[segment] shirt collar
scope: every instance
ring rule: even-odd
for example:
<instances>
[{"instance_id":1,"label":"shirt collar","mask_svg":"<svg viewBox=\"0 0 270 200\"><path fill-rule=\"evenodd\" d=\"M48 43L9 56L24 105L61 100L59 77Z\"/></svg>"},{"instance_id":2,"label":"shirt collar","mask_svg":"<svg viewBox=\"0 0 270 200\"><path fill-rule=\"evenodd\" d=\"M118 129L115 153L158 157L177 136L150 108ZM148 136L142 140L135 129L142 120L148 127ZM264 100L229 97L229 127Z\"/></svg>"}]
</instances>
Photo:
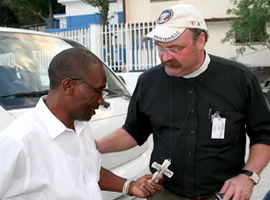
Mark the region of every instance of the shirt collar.
<instances>
[{"instance_id":1,"label":"shirt collar","mask_svg":"<svg viewBox=\"0 0 270 200\"><path fill-rule=\"evenodd\" d=\"M84 128L88 125L89 121L83 121L75 120L74 123L75 130L78 135L79 135L83 132Z\"/></svg>"},{"instance_id":2,"label":"shirt collar","mask_svg":"<svg viewBox=\"0 0 270 200\"><path fill-rule=\"evenodd\" d=\"M44 98L45 100L47 96L42 96L44 97L41 97L37 104L35 109L40 118L47 130L49 135L52 140L56 138L58 136L66 131L73 132L75 131L73 130L68 128L52 113L46 105L44 101ZM75 129L77 134L80 135L83 130L87 124L89 122L75 121L74 124Z\"/></svg>"},{"instance_id":3,"label":"shirt collar","mask_svg":"<svg viewBox=\"0 0 270 200\"><path fill-rule=\"evenodd\" d=\"M187 79L196 77L203 73L207 69L210 62L210 58L207 52L205 52L205 59L203 63L200 68L190 74L183 76L184 78L188 78Z\"/></svg>"}]
</instances>

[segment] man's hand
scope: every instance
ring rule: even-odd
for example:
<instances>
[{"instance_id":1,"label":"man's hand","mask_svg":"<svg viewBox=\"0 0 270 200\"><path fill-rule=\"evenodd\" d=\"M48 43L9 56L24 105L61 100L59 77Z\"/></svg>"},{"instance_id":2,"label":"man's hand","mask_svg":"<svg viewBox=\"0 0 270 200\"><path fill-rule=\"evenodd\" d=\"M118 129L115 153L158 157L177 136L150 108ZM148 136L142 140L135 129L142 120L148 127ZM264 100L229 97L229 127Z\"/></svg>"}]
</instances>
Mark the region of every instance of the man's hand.
<instances>
[{"instance_id":1,"label":"man's hand","mask_svg":"<svg viewBox=\"0 0 270 200\"><path fill-rule=\"evenodd\" d=\"M135 181L131 182L129 188L129 194L132 195L142 198L145 198L150 196L154 194L158 191L162 189L162 187L159 183L153 182L152 183L151 179L153 175L146 175L140 178ZM161 179L160 182L162 181Z\"/></svg>"},{"instance_id":2,"label":"man's hand","mask_svg":"<svg viewBox=\"0 0 270 200\"><path fill-rule=\"evenodd\" d=\"M254 184L250 178L244 174L239 174L239 175L227 180L224 184L222 188L219 193L225 194L224 195L223 200L249 200L251 197L254 185Z\"/></svg>"}]
</instances>

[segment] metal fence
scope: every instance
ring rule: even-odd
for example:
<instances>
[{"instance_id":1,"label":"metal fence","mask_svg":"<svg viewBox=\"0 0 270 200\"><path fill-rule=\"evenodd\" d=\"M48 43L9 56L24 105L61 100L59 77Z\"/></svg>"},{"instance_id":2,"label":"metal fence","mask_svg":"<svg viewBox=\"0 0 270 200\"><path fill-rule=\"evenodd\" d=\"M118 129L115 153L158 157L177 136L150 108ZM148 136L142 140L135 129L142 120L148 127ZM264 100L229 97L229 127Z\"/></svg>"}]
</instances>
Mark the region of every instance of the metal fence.
<instances>
[{"instance_id":1,"label":"metal fence","mask_svg":"<svg viewBox=\"0 0 270 200\"><path fill-rule=\"evenodd\" d=\"M124 71L125 72L143 71L152 67L156 65L159 61L158 55L153 48L153 41L143 42L143 38L148 32L152 30L155 24L154 22L149 23L131 23L116 25L108 25L105 30L101 32L102 42L102 59L115 71L120 72Z\"/></svg>"},{"instance_id":2,"label":"metal fence","mask_svg":"<svg viewBox=\"0 0 270 200\"><path fill-rule=\"evenodd\" d=\"M93 28L90 26L87 28L65 31L59 32L55 32L54 34L77 41L95 53L112 69L117 72L136 72L143 71L152 67L156 65L160 62L158 55L153 48L154 44L151 40L143 43L143 38L148 32L152 30L155 25L155 22L147 22L145 23L132 23L120 24L108 25L104 27L100 26L99 27L97 32L96 28L93 32ZM99 45L98 49L95 45Z\"/></svg>"},{"instance_id":3,"label":"metal fence","mask_svg":"<svg viewBox=\"0 0 270 200\"><path fill-rule=\"evenodd\" d=\"M58 32L55 32L51 33L65 38L67 38L76 41L85 46L86 48L91 49L90 34L91 32L90 27L86 27L88 28L83 28L71 30Z\"/></svg>"}]
</instances>

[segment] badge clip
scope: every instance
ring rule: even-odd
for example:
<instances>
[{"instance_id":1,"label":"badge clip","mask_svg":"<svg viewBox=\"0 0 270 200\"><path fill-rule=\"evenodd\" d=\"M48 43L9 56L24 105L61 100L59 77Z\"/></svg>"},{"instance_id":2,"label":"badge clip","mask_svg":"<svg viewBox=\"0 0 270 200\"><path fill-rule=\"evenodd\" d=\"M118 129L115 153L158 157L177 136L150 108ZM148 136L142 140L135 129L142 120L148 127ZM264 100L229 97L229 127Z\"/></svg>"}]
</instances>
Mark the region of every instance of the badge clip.
<instances>
[{"instance_id":1,"label":"badge clip","mask_svg":"<svg viewBox=\"0 0 270 200\"><path fill-rule=\"evenodd\" d=\"M216 118L220 118L220 111L216 111L212 116L211 114L211 121L213 124L213 119Z\"/></svg>"}]
</instances>

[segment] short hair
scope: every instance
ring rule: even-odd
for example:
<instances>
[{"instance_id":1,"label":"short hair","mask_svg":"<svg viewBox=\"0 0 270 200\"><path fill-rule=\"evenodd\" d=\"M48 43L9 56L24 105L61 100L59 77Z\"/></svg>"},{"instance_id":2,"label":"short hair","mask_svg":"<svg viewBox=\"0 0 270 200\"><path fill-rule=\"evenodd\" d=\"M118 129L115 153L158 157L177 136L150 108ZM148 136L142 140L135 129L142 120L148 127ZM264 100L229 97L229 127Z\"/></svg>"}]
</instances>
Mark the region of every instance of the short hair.
<instances>
[{"instance_id":1,"label":"short hair","mask_svg":"<svg viewBox=\"0 0 270 200\"><path fill-rule=\"evenodd\" d=\"M196 43L201 33L204 32L205 36L205 44L208 40L209 36L207 31L200 29L193 28L189 28L189 29L193 34L193 42Z\"/></svg>"},{"instance_id":2,"label":"short hair","mask_svg":"<svg viewBox=\"0 0 270 200\"><path fill-rule=\"evenodd\" d=\"M102 63L94 54L87 50L79 48L71 48L63 51L56 55L52 60L49 66L48 72L50 81L50 89L52 89L57 88L62 81L67 78L83 78L85 74L89 73L89 70L91 70L91 66L102 65Z\"/></svg>"}]
</instances>

